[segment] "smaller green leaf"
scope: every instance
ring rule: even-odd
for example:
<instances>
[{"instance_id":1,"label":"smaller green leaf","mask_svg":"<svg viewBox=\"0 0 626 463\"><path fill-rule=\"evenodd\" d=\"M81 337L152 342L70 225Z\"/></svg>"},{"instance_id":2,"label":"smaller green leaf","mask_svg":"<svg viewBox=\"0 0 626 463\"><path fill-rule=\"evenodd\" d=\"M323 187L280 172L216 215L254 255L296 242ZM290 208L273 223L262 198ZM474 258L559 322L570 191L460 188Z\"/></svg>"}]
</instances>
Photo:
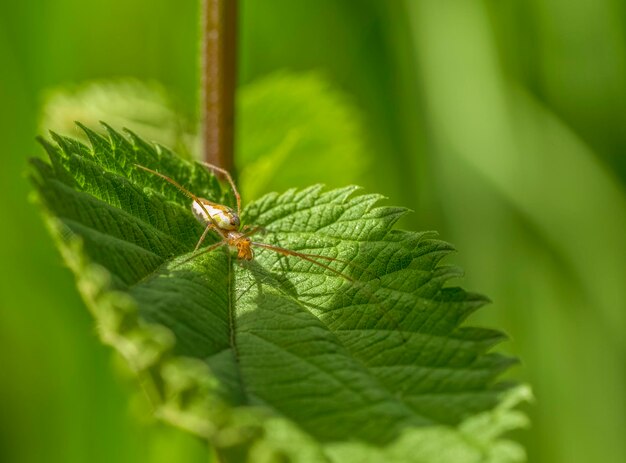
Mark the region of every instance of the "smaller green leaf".
<instances>
[{"instance_id":1,"label":"smaller green leaf","mask_svg":"<svg viewBox=\"0 0 626 463\"><path fill-rule=\"evenodd\" d=\"M127 127L141 133L148 139L165 145L176 147L178 153L190 159L196 144L193 124L184 117L180 109L162 85L155 82L146 83L132 78L120 79L87 81L75 86L51 89L46 92L40 126L42 131L51 130L67 136L79 137L82 141L88 141L89 136L83 132L76 130L75 121L79 120L92 130L103 134L105 128L99 124L104 118L117 127Z\"/></svg>"},{"instance_id":2,"label":"smaller green leaf","mask_svg":"<svg viewBox=\"0 0 626 463\"><path fill-rule=\"evenodd\" d=\"M361 125L359 112L347 96L332 87L326 79L315 73L300 74L281 72L242 87L238 101L237 138L237 156L243 193L246 198L258 198L263 194L296 186L303 186L321 181L332 187L343 186L346 182L358 182L371 163L371 156L364 148L364 135Z\"/></svg>"}]
</instances>

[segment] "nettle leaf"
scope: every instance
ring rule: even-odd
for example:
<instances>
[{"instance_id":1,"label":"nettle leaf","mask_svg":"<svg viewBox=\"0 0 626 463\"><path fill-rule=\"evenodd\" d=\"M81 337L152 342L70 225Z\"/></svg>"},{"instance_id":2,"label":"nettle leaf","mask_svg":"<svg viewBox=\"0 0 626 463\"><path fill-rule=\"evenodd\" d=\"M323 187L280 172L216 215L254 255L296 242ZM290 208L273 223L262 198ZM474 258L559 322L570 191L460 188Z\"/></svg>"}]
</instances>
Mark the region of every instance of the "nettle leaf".
<instances>
[{"instance_id":1,"label":"nettle leaf","mask_svg":"<svg viewBox=\"0 0 626 463\"><path fill-rule=\"evenodd\" d=\"M529 394L525 388L498 384L497 379L515 360L488 351L505 337L495 330L460 326L487 299L446 284L459 270L439 263L453 248L429 234L403 231L392 228L406 210L378 205L382 197L350 187L326 191L320 186L269 194L244 207L242 223L266 227L256 240L293 250L340 259L328 263L334 272L297 257L287 257L259 248L253 261L239 262L223 247L190 260L196 241L204 230L191 213L190 201L164 180L134 167L137 163L170 176L201 197L233 205L232 197L204 167L182 160L163 147L150 145L132 133L126 138L107 126L108 139L84 127L91 146L53 133L54 143L41 140L51 163L35 159L33 179L66 262L76 275L79 290L96 318L101 338L120 352L138 374L160 418L209 440L224 461L342 462L346 461L449 462L522 461L523 453L518 446L499 437L504 431L524 425L525 417L511 408Z\"/></svg>"}]
</instances>

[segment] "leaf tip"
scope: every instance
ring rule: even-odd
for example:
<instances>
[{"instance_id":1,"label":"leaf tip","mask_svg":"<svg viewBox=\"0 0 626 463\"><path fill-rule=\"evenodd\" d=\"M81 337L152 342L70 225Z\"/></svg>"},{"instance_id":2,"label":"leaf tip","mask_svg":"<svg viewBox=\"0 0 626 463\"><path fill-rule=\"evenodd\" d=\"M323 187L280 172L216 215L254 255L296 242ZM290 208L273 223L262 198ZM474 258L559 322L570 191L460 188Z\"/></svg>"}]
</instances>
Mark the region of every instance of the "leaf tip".
<instances>
[{"instance_id":1,"label":"leaf tip","mask_svg":"<svg viewBox=\"0 0 626 463\"><path fill-rule=\"evenodd\" d=\"M92 143L96 140L104 140L101 135L86 125L79 121L74 121L74 122L85 134Z\"/></svg>"}]
</instances>

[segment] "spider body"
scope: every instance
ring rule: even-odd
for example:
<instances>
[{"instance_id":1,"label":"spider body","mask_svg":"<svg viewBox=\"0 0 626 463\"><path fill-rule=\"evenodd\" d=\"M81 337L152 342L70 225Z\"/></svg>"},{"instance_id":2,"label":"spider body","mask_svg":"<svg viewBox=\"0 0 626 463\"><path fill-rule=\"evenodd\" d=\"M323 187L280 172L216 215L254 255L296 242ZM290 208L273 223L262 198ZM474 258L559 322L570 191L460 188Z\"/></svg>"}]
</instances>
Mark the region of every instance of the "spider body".
<instances>
[{"instance_id":1,"label":"spider body","mask_svg":"<svg viewBox=\"0 0 626 463\"><path fill-rule=\"evenodd\" d=\"M229 207L212 202L204 198L198 198L198 200L192 202L192 210L197 220L205 225L213 224L218 228L225 231L229 231L238 230L240 226L240 222L239 215Z\"/></svg>"},{"instance_id":2,"label":"spider body","mask_svg":"<svg viewBox=\"0 0 626 463\"><path fill-rule=\"evenodd\" d=\"M199 249L210 230L215 232L223 239L194 254L191 259L225 245L237 255L237 259L250 261L254 258L253 246L275 252L284 256L297 257L325 269L350 281L355 281L350 277L324 263L320 263L318 259L328 262L341 262L350 266L350 262L339 259L320 255L302 253L266 243L252 241L250 237L264 227L254 227L250 229L240 226L241 199L233 180L228 171L208 163L202 163L208 168L223 175L230 184L237 203L237 213L231 208L197 196L169 177L149 168L136 164L137 167L161 178L173 185L192 200L191 208L194 215L199 222L206 226L195 248L195 252Z\"/></svg>"},{"instance_id":3,"label":"spider body","mask_svg":"<svg viewBox=\"0 0 626 463\"><path fill-rule=\"evenodd\" d=\"M252 260L254 257L254 253L252 247L252 242L250 238L243 233L236 231L229 231L226 238L229 248L233 251L237 251L237 258L240 260Z\"/></svg>"}]
</instances>

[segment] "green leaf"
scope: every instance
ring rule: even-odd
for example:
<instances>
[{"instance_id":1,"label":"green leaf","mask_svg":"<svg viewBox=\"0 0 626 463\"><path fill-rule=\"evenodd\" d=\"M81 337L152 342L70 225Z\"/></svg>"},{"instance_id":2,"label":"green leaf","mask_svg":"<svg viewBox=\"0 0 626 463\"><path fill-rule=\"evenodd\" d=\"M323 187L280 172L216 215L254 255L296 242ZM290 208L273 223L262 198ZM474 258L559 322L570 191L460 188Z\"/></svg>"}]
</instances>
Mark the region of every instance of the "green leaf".
<instances>
[{"instance_id":1,"label":"green leaf","mask_svg":"<svg viewBox=\"0 0 626 463\"><path fill-rule=\"evenodd\" d=\"M159 417L209 440L225 461L322 461L510 462L524 460L520 447L501 438L501 433L524 424L525 418L511 408L529 395L527 389L498 383L497 378L515 360L488 351L505 337L495 330L461 326L466 317L486 303L486 298L446 284L460 272L440 262L453 248L429 234L403 231L392 228L406 210L379 205L380 195L362 193L355 187L327 190L318 186L267 195L243 208L242 223L266 227L255 240L296 251L339 259L328 263L332 270L297 257L285 257L266 249L257 249L254 261L237 262L225 247L189 259L203 228L192 216L189 199L161 179L135 167L137 163L170 176L200 196L233 206L232 198L202 166L182 160L161 146L152 146L131 133L128 139L107 126L108 139L82 127L92 146L54 134L55 144L42 140L51 163L35 159L33 179L66 262L76 275L79 290L96 318L101 338L120 352L137 373Z\"/></svg>"},{"instance_id":2,"label":"green leaf","mask_svg":"<svg viewBox=\"0 0 626 463\"><path fill-rule=\"evenodd\" d=\"M338 187L350 182L360 182L372 161L372 153L364 149L365 136L362 129L359 111L346 95L338 91L322 76L316 73L295 74L283 71L243 86L238 97L237 142L237 158L240 171L240 181L244 197L255 199L266 193L321 182L332 187Z\"/></svg>"},{"instance_id":3,"label":"green leaf","mask_svg":"<svg viewBox=\"0 0 626 463\"><path fill-rule=\"evenodd\" d=\"M106 120L116 127L126 127L141 134L146 139L168 146L175 147L178 154L190 158L196 143L195 127L182 113L176 99L161 85L155 82L145 82L132 78L121 78L117 79L87 81L74 86L49 89L45 95L40 124L41 131L51 130L64 135L78 138L85 142L89 140L83 132L76 130L75 120L79 120L90 129L103 134L99 121Z\"/></svg>"}]
</instances>

